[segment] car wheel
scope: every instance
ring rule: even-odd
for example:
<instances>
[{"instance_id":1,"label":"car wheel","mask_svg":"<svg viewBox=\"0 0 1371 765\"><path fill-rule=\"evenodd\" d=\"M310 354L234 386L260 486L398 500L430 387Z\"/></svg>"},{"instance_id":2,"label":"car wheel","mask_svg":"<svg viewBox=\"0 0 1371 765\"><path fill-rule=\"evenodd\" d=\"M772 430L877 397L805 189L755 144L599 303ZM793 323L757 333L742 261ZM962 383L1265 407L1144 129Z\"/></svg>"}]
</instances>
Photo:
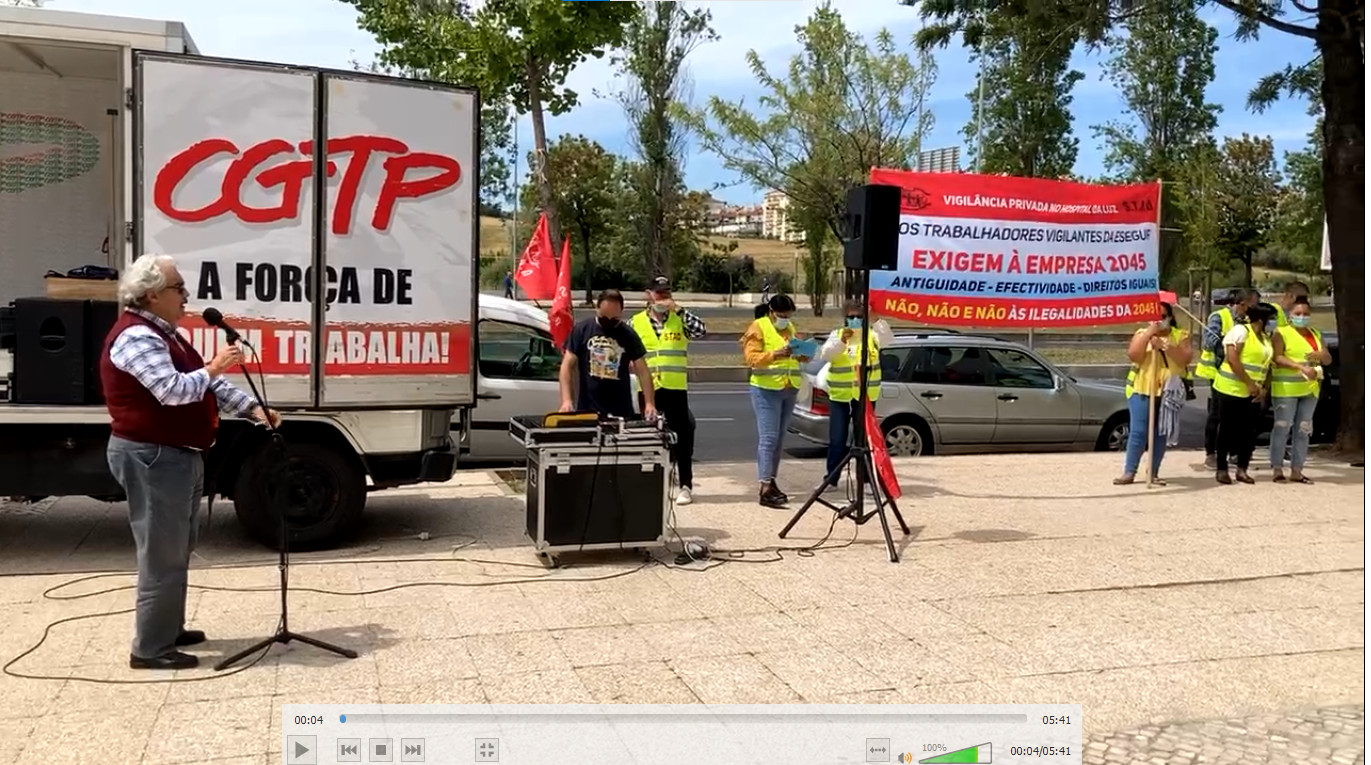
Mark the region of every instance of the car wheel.
<instances>
[{"instance_id":1,"label":"car wheel","mask_svg":"<svg viewBox=\"0 0 1371 765\"><path fill-rule=\"evenodd\" d=\"M1129 418L1127 413L1120 413L1107 421L1099 437L1096 447L1096 451L1124 451L1126 447L1130 430Z\"/></svg>"},{"instance_id":2,"label":"car wheel","mask_svg":"<svg viewBox=\"0 0 1371 765\"><path fill-rule=\"evenodd\" d=\"M930 440L924 430L918 423L903 420L888 424L884 427L886 446L891 456L920 456L930 453Z\"/></svg>"}]
</instances>

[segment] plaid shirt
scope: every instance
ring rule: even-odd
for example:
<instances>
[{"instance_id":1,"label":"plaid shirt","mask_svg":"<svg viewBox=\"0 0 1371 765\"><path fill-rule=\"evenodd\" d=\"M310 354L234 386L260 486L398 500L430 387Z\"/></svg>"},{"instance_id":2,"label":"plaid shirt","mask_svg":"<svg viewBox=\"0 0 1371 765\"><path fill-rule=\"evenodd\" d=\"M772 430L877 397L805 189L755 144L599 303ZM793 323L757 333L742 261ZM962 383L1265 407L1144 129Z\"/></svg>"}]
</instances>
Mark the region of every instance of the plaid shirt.
<instances>
[{"instance_id":1,"label":"plaid shirt","mask_svg":"<svg viewBox=\"0 0 1371 765\"><path fill-rule=\"evenodd\" d=\"M252 397L235 387L223 376L212 379L204 368L185 373L175 370L165 338L153 329L143 325L135 325L123 331L111 345L110 358L116 368L133 376L164 406L177 406L195 403L203 399L207 390L213 393L221 410L235 416L245 416L257 405ZM151 322L178 342L188 343L172 325L159 317L138 309L127 309L132 313Z\"/></svg>"},{"instance_id":2,"label":"plaid shirt","mask_svg":"<svg viewBox=\"0 0 1371 765\"><path fill-rule=\"evenodd\" d=\"M682 308L677 310L683 324L686 337L691 340L698 340L706 334L705 324L699 316L687 309ZM657 314L650 310L646 312L654 329L659 336L665 326L666 316Z\"/></svg>"}]
</instances>

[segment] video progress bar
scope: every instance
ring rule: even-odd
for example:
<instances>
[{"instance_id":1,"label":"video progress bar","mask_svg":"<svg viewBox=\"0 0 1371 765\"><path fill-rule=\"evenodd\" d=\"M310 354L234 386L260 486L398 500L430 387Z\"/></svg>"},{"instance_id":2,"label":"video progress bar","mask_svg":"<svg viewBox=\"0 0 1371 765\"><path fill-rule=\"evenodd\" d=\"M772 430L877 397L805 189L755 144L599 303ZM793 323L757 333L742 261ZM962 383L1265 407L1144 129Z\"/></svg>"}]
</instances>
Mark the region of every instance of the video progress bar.
<instances>
[{"instance_id":1,"label":"video progress bar","mask_svg":"<svg viewBox=\"0 0 1371 765\"><path fill-rule=\"evenodd\" d=\"M1028 715L1009 713L968 713L882 714L839 713L835 714L695 713L605 713L549 712L545 713L481 714L404 713L378 714L345 714L340 717L341 723L352 724L488 724L495 721L531 723L538 722L635 721L667 724L676 722L690 724L704 718L725 722L786 723L811 723L837 720L889 724L947 725L952 724L1027 724Z\"/></svg>"}]
</instances>

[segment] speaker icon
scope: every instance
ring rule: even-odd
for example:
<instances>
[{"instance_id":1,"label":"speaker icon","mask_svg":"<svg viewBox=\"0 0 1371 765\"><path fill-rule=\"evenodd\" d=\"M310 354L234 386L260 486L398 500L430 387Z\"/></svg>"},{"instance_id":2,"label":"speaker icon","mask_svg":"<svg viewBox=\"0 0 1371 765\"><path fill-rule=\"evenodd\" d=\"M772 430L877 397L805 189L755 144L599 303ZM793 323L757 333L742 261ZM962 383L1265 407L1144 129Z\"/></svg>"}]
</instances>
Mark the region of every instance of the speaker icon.
<instances>
[{"instance_id":1,"label":"speaker icon","mask_svg":"<svg viewBox=\"0 0 1371 765\"><path fill-rule=\"evenodd\" d=\"M913 763L913 758L911 753L902 753L898 756L899 762L904 763Z\"/></svg>"}]
</instances>

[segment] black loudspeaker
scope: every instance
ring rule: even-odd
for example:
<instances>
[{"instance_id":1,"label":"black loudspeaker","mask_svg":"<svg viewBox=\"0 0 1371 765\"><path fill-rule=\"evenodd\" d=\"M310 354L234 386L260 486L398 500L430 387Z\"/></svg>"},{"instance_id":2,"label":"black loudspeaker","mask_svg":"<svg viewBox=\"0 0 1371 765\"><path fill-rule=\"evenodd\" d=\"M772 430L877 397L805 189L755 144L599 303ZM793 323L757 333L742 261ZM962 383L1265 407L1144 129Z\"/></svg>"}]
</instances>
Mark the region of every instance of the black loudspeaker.
<instances>
[{"instance_id":1,"label":"black loudspeaker","mask_svg":"<svg viewBox=\"0 0 1371 765\"><path fill-rule=\"evenodd\" d=\"M844 243L844 266L849 269L868 270L895 270L898 265L899 226L902 193L900 187L889 185L869 184L849 190L845 215L848 225L848 238Z\"/></svg>"},{"instance_id":2,"label":"black loudspeaker","mask_svg":"<svg viewBox=\"0 0 1371 765\"><path fill-rule=\"evenodd\" d=\"M12 401L19 404L92 405L104 403L98 366L106 335L118 317L118 304L108 301L19 298L13 304L15 339Z\"/></svg>"}]
</instances>

